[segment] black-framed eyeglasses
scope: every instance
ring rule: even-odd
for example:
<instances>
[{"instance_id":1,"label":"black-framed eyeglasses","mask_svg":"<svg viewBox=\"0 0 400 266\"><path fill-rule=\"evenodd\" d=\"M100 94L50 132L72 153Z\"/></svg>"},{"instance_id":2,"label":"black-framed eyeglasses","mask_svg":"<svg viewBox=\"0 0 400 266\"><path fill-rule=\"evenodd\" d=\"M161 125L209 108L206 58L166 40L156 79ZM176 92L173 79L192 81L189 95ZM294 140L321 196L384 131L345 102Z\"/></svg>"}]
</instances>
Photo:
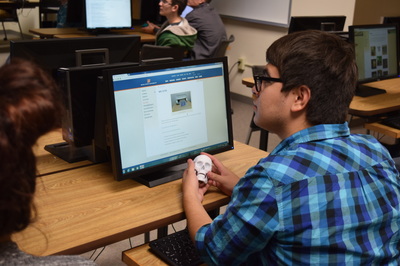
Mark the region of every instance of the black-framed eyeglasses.
<instances>
[{"instance_id":1,"label":"black-framed eyeglasses","mask_svg":"<svg viewBox=\"0 0 400 266\"><path fill-rule=\"evenodd\" d=\"M279 78L274 78L266 76L254 75L254 82L256 91L259 92L261 91L262 83L262 81L271 82L269 83L276 82L284 82Z\"/></svg>"}]
</instances>

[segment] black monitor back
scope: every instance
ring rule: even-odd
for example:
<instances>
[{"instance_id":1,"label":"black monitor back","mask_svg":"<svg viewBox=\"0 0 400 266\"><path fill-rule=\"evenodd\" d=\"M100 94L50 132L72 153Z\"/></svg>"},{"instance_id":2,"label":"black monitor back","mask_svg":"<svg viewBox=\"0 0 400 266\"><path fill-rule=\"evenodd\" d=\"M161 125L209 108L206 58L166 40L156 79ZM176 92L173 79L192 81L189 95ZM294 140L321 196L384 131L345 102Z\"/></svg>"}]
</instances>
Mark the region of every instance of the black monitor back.
<instances>
[{"instance_id":1,"label":"black monitor back","mask_svg":"<svg viewBox=\"0 0 400 266\"><path fill-rule=\"evenodd\" d=\"M68 162L74 162L82 160L89 160L94 162L98 162L107 160L107 147L105 137L105 126L106 122L105 117L104 97L101 88L101 78L103 70L129 66L136 66L138 63L114 63L116 64L65 68L60 68L57 73L63 95L65 108L62 117L62 126L63 138L67 143L58 143L46 146L45 149L55 155Z\"/></svg>"},{"instance_id":2,"label":"black monitor back","mask_svg":"<svg viewBox=\"0 0 400 266\"><path fill-rule=\"evenodd\" d=\"M346 16L292 16L291 19L288 31L290 33L298 31L311 30L319 30L333 32L339 32L343 31L344 26L346 18Z\"/></svg>"},{"instance_id":3,"label":"black monitor back","mask_svg":"<svg viewBox=\"0 0 400 266\"><path fill-rule=\"evenodd\" d=\"M139 53L141 44L139 36L133 35L114 35L112 36L103 36L75 38L51 39L17 40L10 41L10 58L20 58L30 60L35 62L43 68L49 71L55 78L58 68L63 67L73 67L77 66L77 51L88 51L84 55L84 64L105 64L105 53L101 54L98 49L108 50L109 63L132 62L139 62ZM95 51L91 54L88 52Z\"/></svg>"}]
</instances>

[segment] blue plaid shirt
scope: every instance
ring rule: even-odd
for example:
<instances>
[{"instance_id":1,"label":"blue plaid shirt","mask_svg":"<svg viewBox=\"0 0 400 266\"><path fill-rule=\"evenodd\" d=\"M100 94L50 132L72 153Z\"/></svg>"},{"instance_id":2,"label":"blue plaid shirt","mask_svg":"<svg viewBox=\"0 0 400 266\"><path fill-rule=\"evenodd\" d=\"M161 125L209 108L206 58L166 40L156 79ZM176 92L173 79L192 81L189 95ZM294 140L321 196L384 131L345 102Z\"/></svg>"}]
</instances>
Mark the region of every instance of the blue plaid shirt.
<instances>
[{"instance_id":1,"label":"blue plaid shirt","mask_svg":"<svg viewBox=\"0 0 400 266\"><path fill-rule=\"evenodd\" d=\"M262 159L245 174L234 188L231 200L224 214L217 217L211 224L203 226L196 234L196 246L200 250L202 258L210 265L236 265L240 264L257 265L305 265L309 264L322 265L400 265L400 179L394 163L386 149L373 137L366 135L351 135L347 123L336 125L319 125L301 131L282 141L268 157Z\"/></svg>"}]
</instances>

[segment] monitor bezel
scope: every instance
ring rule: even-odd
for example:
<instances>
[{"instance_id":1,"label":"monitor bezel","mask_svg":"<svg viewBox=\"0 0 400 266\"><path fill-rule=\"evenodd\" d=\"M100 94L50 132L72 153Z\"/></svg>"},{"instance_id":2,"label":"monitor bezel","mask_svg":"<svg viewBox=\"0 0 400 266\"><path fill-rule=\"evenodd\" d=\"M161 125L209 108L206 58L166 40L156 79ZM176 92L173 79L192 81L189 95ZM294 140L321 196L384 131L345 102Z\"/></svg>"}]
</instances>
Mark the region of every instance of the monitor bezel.
<instances>
[{"instance_id":1,"label":"monitor bezel","mask_svg":"<svg viewBox=\"0 0 400 266\"><path fill-rule=\"evenodd\" d=\"M214 154L230 150L234 148L233 137L230 98L229 77L227 60L226 56L221 58L213 58L207 59L172 62L167 65L163 64L138 66L139 67L128 67L103 71L103 75L105 83L104 87L107 101L106 106L107 113L108 145L110 149L110 152L114 179L120 181L127 179L134 179L150 187L162 183L152 180L148 175L153 174L157 175L157 172L169 172L166 169L175 167L185 163L190 158L194 159L194 155L185 156L176 160L164 163L140 170L124 174L122 172L122 163L121 163L119 139L114 94L112 76L118 74L138 72L156 70L168 68L182 67L194 65L216 63L221 62L223 65L224 82L226 111L228 135L228 143L224 146L207 152L211 154ZM173 181L171 180L167 180L166 182Z\"/></svg>"},{"instance_id":2,"label":"monitor bezel","mask_svg":"<svg viewBox=\"0 0 400 266\"><path fill-rule=\"evenodd\" d=\"M393 74L385 76L380 76L361 79L358 79L358 84L362 84L377 81L389 79L399 77L400 72L399 61L400 56L399 53L400 52L399 45L399 30L398 25L394 24L369 24L365 25L353 25L349 26L349 42L353 44L354 46L355 42L355 33L354 35L355 29L360 29L379 28L383 28L394 27L396 31L396 57L397 65L396 63L397 69L396 74Z\"/></svg>"}]
</instances>

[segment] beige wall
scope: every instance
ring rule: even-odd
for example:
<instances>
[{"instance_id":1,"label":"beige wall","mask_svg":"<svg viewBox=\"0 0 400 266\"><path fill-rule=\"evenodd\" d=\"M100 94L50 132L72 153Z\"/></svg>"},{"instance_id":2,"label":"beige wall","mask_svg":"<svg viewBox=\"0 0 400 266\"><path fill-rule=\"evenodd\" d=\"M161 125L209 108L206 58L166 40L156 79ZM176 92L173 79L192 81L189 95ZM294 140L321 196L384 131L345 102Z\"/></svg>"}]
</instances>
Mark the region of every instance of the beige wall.
<instances>
[{"instance_id":1,"label":"beige wall","mask_svg":"<svg viewBox=\"0 0 400 266\"><path fill-rule=\"evenodd\" d=\"M21 9L17 10L18 15L21 26L23 33L24 33L28 34L30 28L39 28L39 8L37 7L35 8L29 8ZM6 29L12 30L18 32L19 32L18 24L13 22L7 22L4 24ZM3 34L3 31L1 27L0 34Z\"/></svg>"},{"instance_id":2,"label":"beige wall","mask_svg":"<svg viewBox=\"0 0 400 266\"><path fill-rule=\"evenodd\" d=\"M264 25L228 19L224 19L224 21L228 35L233 34L236 39L227 52L230 67L241 57L245 58L245 62L249 65L261 65L265 64L265 52L268 46L274 41L287 33L287 28ZM328 15L345 15L347 18L345 28L352 23L355 3L355 0L337 0L333 1L327 0L292 0L292 5L291 16L297 16ZM251 95L250 89L241 84L242 77L248 77L252 75L251 68L247 66L244 72L239 72L236 66L232 70L230 76L231 91L235 93L250 97Z\"/></svg>"},{"instance_id":3,"label":"beige wall","mask_svg":"<svg viewBox=\"0 0 400 266\"><path fill-rule=\"evenodd\" d=\"M381 18L385 16L400 16L400 0L357 0L356 2L354 16L354 25L371 24L377 24L381 23Z\"/></svg>"}]
</instances>

